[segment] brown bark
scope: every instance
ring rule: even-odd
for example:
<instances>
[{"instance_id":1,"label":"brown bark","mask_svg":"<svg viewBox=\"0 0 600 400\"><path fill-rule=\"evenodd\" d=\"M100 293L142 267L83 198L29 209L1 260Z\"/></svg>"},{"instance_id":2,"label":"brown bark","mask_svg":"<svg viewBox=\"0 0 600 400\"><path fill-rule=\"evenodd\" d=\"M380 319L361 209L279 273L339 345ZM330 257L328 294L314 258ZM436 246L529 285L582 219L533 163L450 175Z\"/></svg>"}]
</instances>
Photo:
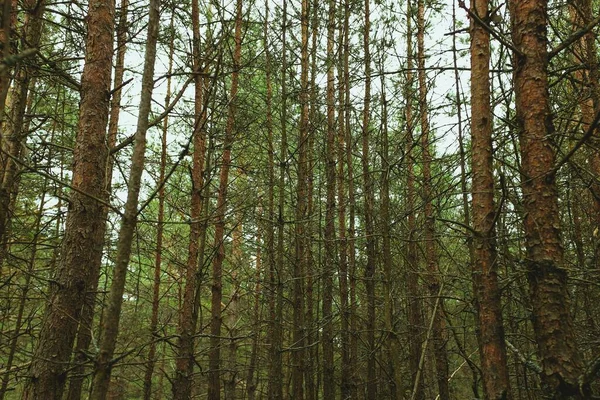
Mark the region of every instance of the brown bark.
<instances>
[{"instance_id":1,"label":"brown bark","mask_svg":"<svg viewBox=\"0 0 600 400\"><path fill-rule=\"evenodd\" d=\"M221 313L222 291L222 266L225 256L224 232L227 203L228 181L231 164L231 149L233 144L236 118L236 111L239 71L241 60L242 23L242 0L236 0L235 31L234 35L235 45L233 60L233 71L229 99L229 106L224 138L216 213L214 244L216 251L212 266L211 329L211 335L209 355L209 365L208 400L219 400L221 392L220 375L221 356L220 355L222 318Z\"/></svg>"},{"instance_id":2,"label":"brown bark","mask_svg":"<svg viewBox=\"0 0 600 400\"><path fill-rule=\"evenodd\" d=\"M92 333L97 289L102 260L99 256L94 260L98 263L90 265L92 279L91 285L82 308L80 322L74 352L75 352L67 396L67 400L77 400L81 398L85 376L85 365L90 357L86 354L92 341ZM116 43L117 51L114 72L113 92L110 103L110 112L107 136L107 144L109 149L114 148L117 139L124 74L124 63L126 50L127 30L128 0L123 0L120 6L120 15L116 31L117 39ZM103 200L108 203L111 194L112 178L114 159L109 156L106 167L105 188ZM107 219L109 210L106 204L103 208L103 221ZM106 231L106 222L102 227L103 231L98 233L98 236L104 238Z\"/></svg>"},{"instance_id":3,"label":"brown bark","mask_svg":"<svg viewBox=\"0 0 600 400\"><path fill-rule=\"evenodd\" d=\"M580 394L578 379L584 369L575 339L569 307L569 295L567 287L567 274L564 265L556 178L553 172L555 157L553 142L554 129L549 101L547 45L547 35L548 1L538 0L524 2L512 0L510 4L513 43L521 54L514 53L514 89L520 145L524 222L527 256L526 262L532 307L533 327L543 370L541 376L547 395L556 399L580 399L587 398L586 394Z\"/></svg>"},{"instance_id":4,"label":"brown bark","mask_svg":"<svg viewBox=\"0 0 600 400\"><path fill-rule=\"evenodd\" d=\"M427 100L428 91L426 78L424 37L425 33L425 7L424 0L419 0L417 11L417 31L419 98L419 112L421 131L423 194L424 208L423 212L424 220L425 259L427 267L428 281L428 289L431 299L436 299L440 296L439 263L436 240L433 183L431 173L432 160L428 105ZM439 307L434 306L430 307L433 313L432 340L435 363L435 372L439 395L441 400L446 400L450 398L448 385L449 371L446 345L447 341L443 311L443 297L439 301Z\"/></svg>"},{"instance_id":5,"label":"brown bark","mask_svg":"<svg viewBox=\"0 0 600 400\"><path fill-rule=\"evenodd\" d=\"M110 2L91 0L88 13L88 30L85 62L81 83L81 97L77 140L75 144L72 186L78 190L72 191L62 247L61 259L50 288L49 303L45 313L37 346L29 372L29 377L23 398L40 399L61 398L66 378L66 372L81 313L81 305L85 301L93 280L97 278L88 266L100 264L102 251L104 224L103 205L97 200L104 198L108 150L105 143L105 133L108 116L114 24L114 5Z\"/></svg>"},{"instance_id":6,"label":"brown bark","mask_svg":"<svg viewBox=\"0 0 600 400\"><path fill-rule=\"evenodd\" d=\"M502 314L501 293L498 283L497 268L497 256L495 234L495 225L496 212L494 202L494 187L492 141L492 119L489 77L490 47L490 34L484 27L472 19L471 24L471 114L472 158L472 202L474 235L473 239L474 255L472 271L474 298L478 321L477 327L484 395L487 400L512 399L510 387ZM483 20L487 19L489 0L476 0L471 7L471 11Z\"/></svg>"},{"instance_id":7,"label":"brown bark","mask_svg":"<svg viewBox=\"0 0 600 400\"><path fill-rule=\"evenodd\" d=\"M149 125L149 116L151 109L152 93L154 85L154 68L156 56L156 48L158 36L160 0L151 0L149 7L149 17L142 82L142 88L128 185L127 198L119 232L113 276L107 306L103 313L103 324L101 328L101 339L98 353L95 360L91 398L93 400L104 400L108 394L113 358L119 330L120 316L127 273L134 233L136 228L140 187L145 161L146 135Z\"/></svg>"}]
</instances>

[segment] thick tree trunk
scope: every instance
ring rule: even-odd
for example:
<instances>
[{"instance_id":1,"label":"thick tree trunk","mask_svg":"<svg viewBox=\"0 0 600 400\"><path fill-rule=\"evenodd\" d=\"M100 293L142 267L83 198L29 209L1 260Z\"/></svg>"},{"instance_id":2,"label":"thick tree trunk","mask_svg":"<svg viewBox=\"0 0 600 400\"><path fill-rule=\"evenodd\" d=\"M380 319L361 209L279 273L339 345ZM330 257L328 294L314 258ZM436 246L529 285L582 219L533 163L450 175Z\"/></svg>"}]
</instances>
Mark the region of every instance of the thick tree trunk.
<instances>
[{"instance_id":1,"label":"thick tree trunk","mask_svg":"<svg viewBox=\"0 0 600 400\"><path fill-rule=\"evenodd\" d=\"M74 352L73 367L71 372L67 400L77 400L81 399L85 375L85 365L90 357L86 354L92 341L92 332L98 283L102 262L101 258L96 258L97 264L90 265L92 279L90 288L87 295L86 300L82 307L81 316ZM116 43L117 51L114 72L113 92L110 104L110 115L108 124L107 143L109 149L114 148L117 139L124 74L124 63L126 51L127 32L128 0L122 0L120 7L120 15L116 31L117 39ZM109 156L107 162L104 193L103 200L108 202L111 194L112 178L114 159ZM107 220L109 209L105 204L103 208L103 221ZM97 235L104 238L106 231L106 222L102 227L103 231Z\"/></svg>"},{"instance_id":2,"label":"thick tree trunk","mask_svg":"<svg viewBox=\"0 0 600 400\"><path fill-rule=\"evenodd\" d=\"M484 394L485 398L491 400L512 399L510 386L502 316L501 293L498 285L497 268L497 255L495 239L495 227L496 211L494 203L494 187L492 141L492 119L489 78L490 46L490 33L482 26L472 19L471 26L471 116L472 156L472 202L474 235L473 239L474 255L472 270L474 297L478 321L477 326ZM483 20L487 20L488 8L488 0L476 0L471 7L471 11Z\"/></svg>"},{"instance_id":3,"label":"thick tree trunk","mask_svg":"<svg viewBox=\"0 0 600 400\"><path fill-rule=\"evenodd\" d=\"M49 303L45 313L37 346L29 372L29 377L24 395L24 399L61 399L66 378L67 368L81 313L81 305L85 302L93 280L97 278L89 266L101 264L104 226L104 205L98 200L105 198L106 169L108 158L108 151L105 141L108 118L114 23L114 5L110 2L91 0L88 13L88 30L85 62L81 83L81 99L77 140L75 147L72 185L77 191L72 191L62 247L61 259L50 288Z\"/></svg>"},{"instance_id":4,"label":"thick tree trunk","mask_svg":"<svg viewBox=\"0 0 600 400\"><path fill-rule=\"evenodd\" d=\"M131 248L137 221L138 204L141 181L145 163L146 133L148 129L154 83L154 68L156 56L156 48L158 36L160 0L151 0L149 10L149 17L140 103L132 157L127 196L122 222L119 232L114 270L107 306L103 313L103 324L101 328L101 340L95 362L91 396L91 400L104 400L108 394L112 365L112 360L116 346L127 271L131 253Z\"/></svg>"},{"instance_id":5,"label":"thick tree trunk","mask_svg":"<svg viewBox=\"0 0 600 400\"><path fill-rule=\"evenodd\" d=\"M548 2L544 0L521 1L511 0L510 4L513 43L520 53L514 53L514 88L522 166L521 170L523 199L528 278L530 290L534 331L543 370L541 378L546 392L553 399L582 399L588 397L580 393L578 380L583 370L582 360L577 347L569 308L568 277L564 265L556 178L553 170L555 159L555 150L552 142L554 130L549 101L547 39Z\"/></svg>"}]
</instances>

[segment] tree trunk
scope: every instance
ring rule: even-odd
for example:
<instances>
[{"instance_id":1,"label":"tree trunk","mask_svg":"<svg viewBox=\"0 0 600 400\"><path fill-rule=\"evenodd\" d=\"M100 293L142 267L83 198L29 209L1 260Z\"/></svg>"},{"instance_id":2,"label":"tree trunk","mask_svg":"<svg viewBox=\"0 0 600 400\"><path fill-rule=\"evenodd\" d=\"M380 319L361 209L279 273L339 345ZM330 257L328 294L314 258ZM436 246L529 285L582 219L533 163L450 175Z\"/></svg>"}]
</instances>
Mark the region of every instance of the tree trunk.
<instances>
[{"instance_id":1,"label":"tree trunk","mask_svg":"<svg viewBox=\"0 0 600 400\"><path fill-rule=\"evenodd\" d=\"M85 301L93 280L97 278L89 266L100 264L103 244L104 206L99 200L104 198L108 150L105 143L105 131L108 120L110 83L114 25L114 5L110 2L91 0L87 17L88 29L85 62L81 83L81 97L77 140L75 147L72 185L75 189L71 195L60 261L50 288L49 303L44 316L38 343L29 372L29 376L24 395L24 399L60 399L64 388L69 360L81 313L81 306Z\"/></svg>"},{"instance_id":2,"label":"tree trunk","mask_svg":"<svg viewBox=\"0 0 600 400\"><path fill-rule=\"evenodd\" d=\"M292 358L292 394L295 399L304 400L304 367L305 347L304 288L305 275L307 268L307 242L305 238L307 230L307 192L308 168L307 157L309 126L309 83L308 79L309 69L308 35L309 21L309 0L302 0L301 17L301 61L299 101L301 113L299 122L298 147L298 173L296 197L295 246L293 273L293 327L292 337L293 349L291 354Z\"/></svg>"},{"instance_id":3,"label":"tree trunk","mask_svg":"<svg viewBox=\"0 0 600 400\"><path fill-rule=\"evenodd\" d=\"M364 230L366 241L366 254L367 258L364 275L366 295L366 305L367 309L366 326L367 367L366 384L367 391L366 400L377 400L377 375L375 332L375 267L376 259L374 227L374 189L371 176L369 151L371 130L370 125L371 79L370 30L370 0L364 0L364 19L363 42L365 79L364 98L362 118L362 164L364 199Z\"/></svg>"},{"instance_id":4,"label":"tree trunk","mask_svg":"<svg viewBox=\"0 0 600 400\"><path fill-rule=\"evenodd\" d=\"M175 376L172 382L173 400L181 400L188 399L192 392L194 360L194 337L197 328L199 302L195 301L199 295L201 272L204 263L207 223L207 215L201 210L206 199L204 175L207 169L206 156L207 147L206 143L207 103L205 88L206 78L201 75L202 63L200 52L199 5L197 0L192 0L193 54L194 58L193 69L195 74L194 79L194 111L195 115L193 135L194 152L192 158L192 188L190 208L191 219L183 301L179 318L179 331L175 371Z\"/></svg>"},{"instance_id":5,"label":"tree trunk","mask_svg":"<svg viewBox=\"0 0 600 400\"><path fill-rule=\"evenodd\" d=\"M326 90L327 114L327 128L325 156L326 182L326 204L325 227L325 260L323 270L323 284L322 317L323 321L322 336L323 358L323 399L335 399L334 353L333 320L332 308L333 298L333 276L336 261L335 224L335 166L336 162L335 141L335 105L334 46L335 18L336 10L334 0L329 0L327 32L327 86Z\"/></svg>"},{"instance_id":6,"label":"tree trunk","mask_svg":"<svg viewBox=\"0 0 600 400\"><path fill-rule=\"evenodd\" d=\"M502 314L501 293L498 285L495 222L497 211L494 204L494 187L492 141L492 119L489 77L490 47L490 33L472 18L471 24L471 118L472 154L472 193L474 262L472 266L472 276L475 305L478 321L477 326L484 394L486 399L497 400L512 398L510 387ZM487 20L488 8L488 0L476 0L471 7L471 11L483 20Z\"/></svg>"},{"instance_id":7,"label":"tree trunk","mask_svg":"<svg viewBox=\"0 0 600 400\"><path fill-rule=\"evenodd\" d=\"M211 335L209 357L209 371L208 400L219 400L221 392L220 377L220 371L221 359L220 355L222 318L221 314L222 292L222 266L225 256L224 235L229 172L231 164L231 150L234 140L235 123L239 72L241 64L242 20L242 0L236 0L235 32L235 45L233 61L233 71L229 99L229 106L224 138L219 187L217 203L214 242L216 253L212 266L211 330Z\"/></svg>"},{"instance_id":8,"label":"tree trunk","mask_svg":"<svg viewBox=\"0 0 600 400\"><path fill-rule=\"evenodd\" d=\"M417 12L417 29L418 65L420 124L421 130L423 193L424 208L423 212L424 220L425 259L427 267L429 294L433 302L440 296L439 267L439 257L437 252L434 208L433 185L431 173L432 157L430 147L430 131L427 98L428 91L426 78L424 37L425 33L425 9L424 0L419 0ZM448 377L449 379L447 352L446 347L447 341L445 329L445 321L443 313L443 297L439 301L439 307L431 306L433 323L432 338L433 350L435 361L435 372L440 400L449 400Z\"/></svg>"},{"instance_id":9,"label":"tree trunk","mask_svg":"<svg viewBox=\"0 0 600 400\"><path fill-rule=\"evenodd\" d=\"M116 256L114 269L107 307L103 313L103 324L101 328L101 340L95 362L91 396L91 400L104 400L108 393L113 357L116 345L119 328L121 310L128 266L130 258L132 243L137 221L139 195L145 160L146 134L148 128L154 82L154 68L156 56L156 48L158 36L160 0L151 0L149 10L149 17L140 103L132 157L126 202L118 239Z\"/></svg>"},{"instance_id":10,"label":"tree trunk","mask_svg":"<svg viewBox=\"0 0 600 400\"><path fill-rule=\"evenodd\" d=\"M422 304L419 283L419 265L417 239L417 232L415 200L416 196L414 167L416 163L416 159L414 150L415 144L414 133L413 108L414 88L412 30L412 16L413 12L412 1L407 0L407 31L406 35L407 51L407 69L404 95L406 103L405 109L406 127L406 165L407 173L406 196L408 241L406 253L408 309L409 359L409 367L414 388L413 400L424 400L424 389L423 380L418 378L421 352L424 340Z\"/></svg>"},{"instance_id":11,"label":"tree trunk","mask_svg":"<svg viewBox=\"0 0 600 400\"><path fill-rule=\"evenodd\" d=\"M156 250L154 262L153 292L151 317L149 330L150 334L150 341L148 353L146 359L146 364L143 387L145 400L150 400L152 393L152 380L156 359L157 338L159 337L159 332L157 331L158 321L162 267L162 254L163 242L164 220L165 187L164 183L166 170L168 125L169 119L165 116L162 127L161 148L160 164L158 185L160 185L158 196L158 209L156 239ZM169 45L169 59L167 83L165 102L165 108L169 106L171 101L171 76L173 68L174 42L174 14L172 11L169 28L171 33Z\"/></svg>"},{"instance_id":12,"label":"tree trunk","mask_svg":"<svg viewBox=\"0 0 600 400\"><path fill-rule=\"evenodd\" d=\"M85 373L85 365L90 357L86 354L92 341L92 335L94 315L94 310L102 261L100 256L95 264L90 266L92 271L91 286L85 301L82 307L81 316L74 353L75 351L67 396L67 400L77 400L81 399ZM114 73L113 92L110 104L110 115L108 125L107 143L109 149L113 149L116 143L118 130L124 73L124 63L126 51L127 32L128 0L123 0L120 7L120 15L117 27L117 40L116 44L117 50ZM112 178L114 159L109 156L107 162L104 193L103 200L108 202L111 194ZM106 221L109 213L109 207L105 205L103 209L102 221ZM102 225L103 231L97 235L104 238L106 231L106 222Z\"/></svg>"},{"instance_id":13,"label":"tree trunk","mask_svg":"<svg viewBox=\"0 0 600 400\"><path fill-rule=\"evenodd\" d=\"M514 53L514 86L520 148L524 218L524 226L527 255L526 259L531 300L534 331L543 370L541 376L547 395L556 399L582 399L588 397L580 393L578 379L583 371L582 361L576 344L569 307L567 283L567 273L564 267L556 178L553 170L555 159L555 150L552 142L554 130L549 101L547 44L547 24L548 2L544 0L535 0L524 2L512 0L510 4L513 43L520 53Z\"/></svg>"}]
</instances>

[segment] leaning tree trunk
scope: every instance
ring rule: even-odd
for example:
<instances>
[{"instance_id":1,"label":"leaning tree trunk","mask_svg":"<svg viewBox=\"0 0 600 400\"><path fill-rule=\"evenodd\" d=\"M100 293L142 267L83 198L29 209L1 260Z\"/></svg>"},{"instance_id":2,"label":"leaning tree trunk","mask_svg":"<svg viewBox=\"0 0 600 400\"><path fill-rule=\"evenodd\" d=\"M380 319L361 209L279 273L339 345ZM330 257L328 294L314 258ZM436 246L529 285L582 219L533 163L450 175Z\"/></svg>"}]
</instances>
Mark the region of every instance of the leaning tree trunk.
<instances>
[{"instance_id":1,"label":"leaning tree trunk","mask_svg":"<svg viewBox=\"0 0 600 400\"><path fill-rule=\"evenodd\" d=\"M73 365L70 373L69 386L67 394L67 400L76 400L81 399L84 381L86 377L85 368L89 357L87 353L93 337L92 333L97 290L102 261L102 257L97 257L94 264L89 266L91 273L91 281L89 290L82 308L81 315L74 352ZM128 0L122 0L120 7L120 14L118 24L116 28L116 43L117 49L114 72L113 91L110 104L110 115L108 124L107 141L109 151L114 148L117 138L119 123L123 83L124 79L124 65L126 50L127 32ZM103 196L103 200L108 202L111 194L112 177L114 158L109 156L106 165L106 172ZM107 221L109 210L108 203L103 206L102 220ZM98 236L104 238L107 226L106 221L102 226L102 231L98 232Z\"/></svg>"},{"instance_id":2,"label":"leaning tree trunk","mask_svg":"<svg viewBox=\"0 0 600 400\"><path fill-rule=\"evenodd\" d=\"M100 200L104 196L108 151L105 141L105 131L108 120L110 83L114 25L114 4L110 2L91 0L87 17L88 29L85 63L81 83L81 96L78 133L74 153L72 191L60 261L50 288L49 303L44 316L36 350L34 354L24 395L24 399L60 399L63 392L69 360L81 313L81 306L85 301L94 277L89 267L100 263L103 243L104 205Z\"/></svg>"},{"instance_id":3,"label":"leaning tree trunk","mask_svg":"<svg viewBox=\"0 0 600 400\"><path fill-rule=\"evenodd\" d=\"M554 130L549 100L547 36L548 0L519 1L511 0L510 5L513 42L517 50L514 54L514 89L522 164L521 168L525 235L527 255L526 262L531 300L534 331L542 366L541 376L545 391L549 397L557 399L578 399L589 398L580 389L578 380L583 371L582 359L578 350L569 309L569 295L567 285L567 272L564 267L564 251L562 246L558 196L554 167L555 159L555 149L552 141Z\"/></svg>"}]
</instances>

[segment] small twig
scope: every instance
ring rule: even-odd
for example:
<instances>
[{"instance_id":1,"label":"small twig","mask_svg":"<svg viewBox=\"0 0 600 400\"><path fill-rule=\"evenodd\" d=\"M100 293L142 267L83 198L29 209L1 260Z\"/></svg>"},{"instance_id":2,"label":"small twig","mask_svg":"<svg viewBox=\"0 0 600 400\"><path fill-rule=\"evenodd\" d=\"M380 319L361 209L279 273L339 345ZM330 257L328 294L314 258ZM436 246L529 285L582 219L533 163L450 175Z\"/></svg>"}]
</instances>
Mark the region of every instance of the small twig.
<instances>
[{"instance_id":1,"label":"small twig","mask_svg":"<svg viewBox=\"0 0 600 400\"><path fill-rule=\"evenodd\" d=\"M507 346L517 357L524 365L525 366L540 375L543 371L541 366L536 363L532 361L527 359L509 340L505 340Z\"/></svg>"}]
</instances>

